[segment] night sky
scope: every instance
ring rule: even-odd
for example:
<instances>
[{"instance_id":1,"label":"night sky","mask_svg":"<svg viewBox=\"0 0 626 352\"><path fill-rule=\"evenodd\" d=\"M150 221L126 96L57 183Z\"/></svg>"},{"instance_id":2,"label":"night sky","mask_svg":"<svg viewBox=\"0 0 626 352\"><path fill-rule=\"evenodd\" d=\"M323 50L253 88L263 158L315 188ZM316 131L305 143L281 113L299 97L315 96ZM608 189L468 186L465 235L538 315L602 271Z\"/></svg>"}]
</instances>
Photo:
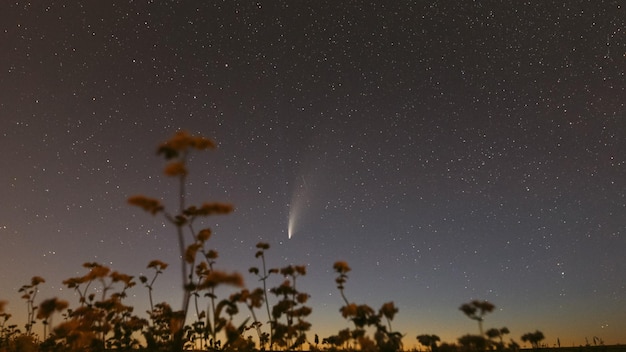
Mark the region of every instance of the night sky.
<instances>
[{"instance_id":1,"label":"night sky","mask_svg":"<svg viewBox=\"0 0 626 352\"><path fill-rule=\"evenodd\" d=\"M578 345L597 336L607 344L626 343L626 9L617 1L287 1L84 1L68 2L40 1L3 1L0 5L0 228L0 299L8 300L13 322L22 325L26 308L17 290L35 274L46 278L38 298L65 297L75 306L78 300L60 281L84 274L83 262L98 262L132 275L148 274L147 263L156 258L172 265L155 286L155 300L180 303L179 258L174 228L164 220L127 205L127 197L137 194L160 198L170 208L176 205L176 183L162 175L163 160L156 155L156 146L181 129L216 140L217 150L196 154L190 164L189 202L222 201L235 205L233 214L208 218L205 224L215 230L209 244L220 252L217 268L242 272L250 289L260 284L247 270L257 264L255 244L269 242L268 266L305 265L308 271L298 286L310 295L312 333L325 337L351 325L337 311L343 303L334 283L333 262L344 259L352 268L345 292L350 300L376 307L393 300L399 309L393 328L405 334L405 347L414 345L418 334L438 334L445 343L479 329L457 308L473 299L488 300L497 306L485 319L485 328L507 326L518 343L522 334L542 330L546 344ZM148 290L137 285L128 300L145 311Z\"/></svg>"}]
</instances>

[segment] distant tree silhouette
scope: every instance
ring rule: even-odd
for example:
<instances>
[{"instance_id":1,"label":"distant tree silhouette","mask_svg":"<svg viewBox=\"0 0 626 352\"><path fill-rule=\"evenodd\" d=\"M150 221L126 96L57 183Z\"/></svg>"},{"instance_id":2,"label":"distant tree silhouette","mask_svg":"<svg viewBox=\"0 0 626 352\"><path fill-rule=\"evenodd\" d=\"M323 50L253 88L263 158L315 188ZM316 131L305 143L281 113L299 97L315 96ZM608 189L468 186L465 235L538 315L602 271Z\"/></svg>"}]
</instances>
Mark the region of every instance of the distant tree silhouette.
<instances>
[{"instance_id":1,"label":"distant tree silhouette","mask_svg":"<svg viewBox=\"0 0 626 352\"><path fill-rule=\"evenodd\" d=\"M515 352L519 351L520 350L520 346L517 342L512 339L510 339L510 343L509 341L507 348L508 348L508 351Z\"/></svg>"},{"instance_id":2,"label":"distant tree silhouette","mask_svg":"<svg viewBox=\"0 0 626 352\"><path fill-rule=\"evenodd\" d=\"M503 335L511 333L507 327L503 327L499 329L493 328L489 329L485 332L487 337L491 340L499 337L499 341L496 345L499 351L500 350L504 348L503 337Z\"/></svg>"},{"instance_id":3,"label":"distant tree silhouette","mask_svg":"<svg viewBox=\"0 0 626 352\"><path fill-rule=\"evenodd\" d=\"M495 309L495 305L485 300L485 301L474 300L470 302L463 304L459 308L463 313L471 319L478 321L480 336L484 336L482 323L484 319L484 315L491 312Z\"/></svg>"},{"instance_id":4,"label":"distant tree silhouette","mask_svg":"<svg viewBox=\"0 0 626 352\"><path fill-rule=\"evenodd\" d=\"M521 336L521 340L525 342L529 342L532 346L535 349L539 347L539 343L545 338L544 334L541 331L537 330L533 333L527 333Z\"/></svg>"},{"instance_id":5,"label":"distant tree silhouette","mask_svg":"<svg viewBox=\"0 0 626 352\"><path fill-rule=\"evenodd\" d=\"M439 336L435 335L421 334L423 335L418 335L417 338L418 342L422 345L429 348L430 352L436 350L437 346L437 342L441 341L440 340Z\"/></svg>"},{"instance_id":6,"label":"distant tree silhouette","mask_svg":"<svg viewBox=\"0 0 626 352\"><path fill-rule=\"evenodd\" d=\"M458 343L462 346L465 351L485 351L487 348L487 339L482 335L474 335L468 334L458 338Z\"/></svg>"},{"instance_id":7,"label":"distant tree silhouette","mask_svg":"<svg viewBox=\"0 0 626 352\"><path fill-rule=\"evenodd\" d=\"M453 343L449 343L443 342L437 347L437 351L440 352L459 352L459 346Z\"/></svg>"}]
</instances>

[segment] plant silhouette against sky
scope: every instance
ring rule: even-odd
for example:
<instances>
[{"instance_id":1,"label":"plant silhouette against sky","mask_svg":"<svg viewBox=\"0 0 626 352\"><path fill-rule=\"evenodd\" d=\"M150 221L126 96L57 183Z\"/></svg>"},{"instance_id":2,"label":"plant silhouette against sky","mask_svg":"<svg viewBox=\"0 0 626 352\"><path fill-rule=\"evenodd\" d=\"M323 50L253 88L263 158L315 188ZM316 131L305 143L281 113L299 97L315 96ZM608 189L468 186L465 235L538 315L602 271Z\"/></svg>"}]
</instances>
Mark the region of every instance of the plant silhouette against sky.
<instances>
[{"instance_id":1,"label":"plant silhouette against sky","mask_svg":"<svg viewBox=\"0 0 626 352\"><path fill-rule=\"evenodd\" d=\"M316 350L320 338L315 334L314 346L306 337L312 325L306 320L313 310L306 305L311 295L299 290L298 282L308 273L304 265L292 265L268 269L266 261L267 243L258 242L255 256L261 263L261 268L251 267L248 272L257 276L262 286L251 290L244 287L242 276L236 272L228 272L217 269L218 252L208 246L212 233L209 228L195 229L196 221L207 216L231 213L232 205L216 202L205 202L198 206L187 206L187 164L192 152L214 149L215 144L206 138L179 132L158 147L158 153L166 159L164 174L177 180L178 208L175 212L167 211L159 199L139 195L130 197L127 201L153 215L161 215L174 226L180 252L182 305L177 310L166 302L155 303L153 295L157 279L169 266L156 258L146 265L154 274L137 278L148 291L149 310L147 319L137 316L134 308L125 303L129 290L136 286L135 278L95 262L83 263L86 274L64 280L63 284L75 293L79 303L71 308L69 302L56 298L46 299L37 304L36 299L39 287L45 280L37 275L19 289L28 309L24 333L16 326L7 323L11 317L5 310L6 301L0 300L0 351L91 351L145 349L160 352L190 349L237 351L301 349L308 341L310 350ZM395 352L401 350L403 334L393 330L392 322L399 310L393 302L385 302L377 311L366 304L356 304L347 298L345 286L351 269L345 261L336 261L332 267L337 274L335 281L343 304L338 310L352 326L322 340L332 350L342 349L378 352ZM506 327L489 329L483 334L484 316L496 308L491 302L474 300L458 308L468 317L478 322L480 335L464 335L458 339L459 345L437 345L438 335L417 335L418 342L431 350L450 351L475 350L494 346L499 350L515 351L518 345L513 342L505 348L502 336L510 332ZM545 336L539 331L522 335L522 340L530 342L535 349ZM216 289L222 285L234 286L238 289L228 297L218 297ZM246 305L251 316L235 323L240 304ZM38 320L43 324L43 342L32 330ZM258 346L251 337L244 338L244 332L253 329L257 332ZM264 307L269 323L265 325L256 313ZM53 316L62 313L63 321L53 327ZM268 279L279 276L283 278L273 287ZM187 321L191 304L196 318L192 321Z\"/></svg>"}]
</instances>

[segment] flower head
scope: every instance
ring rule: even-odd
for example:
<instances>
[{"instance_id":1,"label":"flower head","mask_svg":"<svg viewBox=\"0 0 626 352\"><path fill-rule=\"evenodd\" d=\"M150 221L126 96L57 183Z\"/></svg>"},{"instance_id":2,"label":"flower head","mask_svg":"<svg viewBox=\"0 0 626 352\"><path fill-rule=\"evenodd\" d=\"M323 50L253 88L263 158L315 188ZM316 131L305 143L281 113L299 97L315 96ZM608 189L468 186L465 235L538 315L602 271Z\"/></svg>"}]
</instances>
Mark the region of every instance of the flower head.
<instances>
[{"instance_id":1,"label":"flower head","mask_svg":"<svg viewBox=\"0 0 626 352\"><path fill-rule=\"evenodd\" d=\"M135 206L138 206L154 215L163 210L164 208L158 199L151 198L141 195L136 195L128 198L128 203Z\"/></svg>"},{"instance_id":2,"label":"flower head","mask_svg":"<svg viewBox=\"0 0 626 352\"><path fill-rule=\"evenodd\" d=\"M350 271L351 271L351 269L345 261L338 261L334 263L333 267L336 272L342 274L344 274Z\"/></svg>"}]
</instances>

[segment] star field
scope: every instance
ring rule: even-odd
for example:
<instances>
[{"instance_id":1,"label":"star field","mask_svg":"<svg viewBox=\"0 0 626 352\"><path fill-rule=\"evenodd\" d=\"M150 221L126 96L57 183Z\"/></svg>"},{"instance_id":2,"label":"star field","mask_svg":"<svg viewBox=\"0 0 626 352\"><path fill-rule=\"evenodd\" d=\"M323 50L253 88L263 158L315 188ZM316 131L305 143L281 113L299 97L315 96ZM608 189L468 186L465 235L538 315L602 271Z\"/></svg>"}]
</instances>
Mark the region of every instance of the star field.
<instances>
[{"instance_id":1,"label":"star field","mask_svg":"<svg viewBox=\"0 0 626 352\"><path fill-rule=\"evenodd\" d=\"M404 346L412 346L418 333L438 334L447 343L477 328L457 307L473 299L487 299L498 308L485 318L485 327L509 327L513 339L539 328L546 336L546 344L579 345L596 335L609 344L622 342L626 315L626 221L626 15L624 6L612 1L570 1L566 2L326 1L132 1L60 3L52 1L7 2L0 5L0 145L4 152L0 164L0 299L10 300L8 308L17 320L23 309L17 290L36 274L47 279L40 296L71 295L60 281L83 272L82 262L96 261L138 277L151 259L161 259L173 266L156 286L162 300L178 301L178 253L172 227L166 221L127 206L126 199L135 193L162 198L167 207L175 207L176 184L161 175L163 163L155 154L156 146L180 128L215 139L218 150L195 155L190 164L189 202L226 201L236 206L233 214L208 220L215 233L210 243L221 253L217 265L244 273L253 265L256 242L268 242L270 266L308 265L301 287L311 295L313 334L328 336L350 325L337 312L342 303L334 281L333 262L345 259L352 268L345 292L355 301L376 307L393 300L399 309L394 328L406 334ZM137 286L130 299L145 305L146 292ZM286 234L291 211L296 220L292 239ZM257 287L255 277L245 277L249 288Z\"/></svg>"}]
</instances>

